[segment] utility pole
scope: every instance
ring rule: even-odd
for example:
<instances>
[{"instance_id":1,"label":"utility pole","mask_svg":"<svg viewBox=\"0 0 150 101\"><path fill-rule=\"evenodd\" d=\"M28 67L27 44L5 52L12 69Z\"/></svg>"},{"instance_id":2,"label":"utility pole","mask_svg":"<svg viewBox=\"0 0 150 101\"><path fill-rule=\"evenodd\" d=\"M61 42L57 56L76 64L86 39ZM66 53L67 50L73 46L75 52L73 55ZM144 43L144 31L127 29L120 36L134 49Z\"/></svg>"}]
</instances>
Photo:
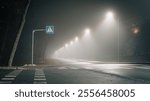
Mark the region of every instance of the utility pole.
<instances>
[{"instance_id":1,"label":"utility pole","mask_svg":"<svg viewBox=\"0 0 150 101\"><path fill-rule=\"evenodd\" d=\"M28 11L29 5L30 7L31 0L28 0L28 2L22 19L21 25L17 34L17 36L12 50L9 60L8 66L12 66L13 61L16 51L18 44L18 43L20 39L21 34L24 26L26 17Z\"/></svg>"}]
</instances>

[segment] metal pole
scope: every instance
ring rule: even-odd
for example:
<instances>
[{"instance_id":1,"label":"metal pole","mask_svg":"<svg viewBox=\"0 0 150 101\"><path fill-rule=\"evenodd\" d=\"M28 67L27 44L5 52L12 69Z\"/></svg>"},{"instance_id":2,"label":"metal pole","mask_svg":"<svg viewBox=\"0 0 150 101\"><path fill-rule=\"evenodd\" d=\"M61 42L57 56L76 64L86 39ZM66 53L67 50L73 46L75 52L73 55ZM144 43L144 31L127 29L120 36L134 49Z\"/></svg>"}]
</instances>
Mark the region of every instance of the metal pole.
<instances>
[{"instance_id":1,"label":"metal pole","mask_svg":"<svg viewBox=\"0 0 150 101\"><path fill-rule=\"evenodd\" d=\"M25 20L28 10L28 9L30 5L31 0L28 0L28 3L26 7L25 12L23 16L23 18L21 24L21 25L17 34L17 35L13 48L9 59L8 66L12 66L12 64L15 54L17 48L20 38L25 22Z\"/></svg>"},{"instance_id":2,"label":"metal pole","mask_svg":"<svg viewBox=\"0 0 150 101\"><path fill-rule=\"evenodd\" d=\"M34 36L35 30L33 30L32 33L32 58L31 62L32 60L31 64L33 65L33 61L34 49Z\"/></svg>"},{"instance_id":3,"label":"metal pole","mask_svg":"<svg viewBox=\"0 0 150 101\"><path fill-rule=\"evenodd\" d=\"M120 20L118 16L118 64L120 61Z\"/></svg>"},{"instance_id":4,"label":"metal pole","mask_svg":"<svg viewBox=\"0 0 150 101\"><path fill-rule=\"evenodd\" d=\"M32 31L32 50L31 63L33 67L34 59L34 38L35 32L45 31L45 29L36 29Z\"/></svg>"}]
</instances>

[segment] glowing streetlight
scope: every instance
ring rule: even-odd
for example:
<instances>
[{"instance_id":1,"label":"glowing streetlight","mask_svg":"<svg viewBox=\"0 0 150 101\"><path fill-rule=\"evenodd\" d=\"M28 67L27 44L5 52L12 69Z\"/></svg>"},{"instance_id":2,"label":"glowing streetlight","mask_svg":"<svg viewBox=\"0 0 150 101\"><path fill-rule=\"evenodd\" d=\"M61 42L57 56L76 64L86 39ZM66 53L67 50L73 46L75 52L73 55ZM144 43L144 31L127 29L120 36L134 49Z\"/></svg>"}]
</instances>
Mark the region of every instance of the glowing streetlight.
<instances>
[{"instance_id":1,"label":"glowing streetlight","mask_svg":"<svg viewBox=\"0 0 150 101\"><path fill-rule=\"evenodd\" d=\"M91 29L87 28L86 27L84 35L87 36L89 35L91 31L89 30Z\"/></svg>"},{"instance_id":2,"label":"glowing streetlight","mask_svg":"<svg viewBox=\"0 0 150 101\"><path fill-rule=\"evenodd\" d=\"M65 44L66 49L68 46L68 44Z\"/></svg>"},{"instance_id":3,"label":"glowing streetlight","mask_svg":"<svg viewBox=\"0 0 150 101\"><path fill-rule=\"evenodd\" d=\"M137 29L136 27L133 32L135 34L137 34L139 31L138 27Z\"/></svg>"},{"instance_id":4,"label":"glowing streetlight","mask_svg":"<svg viewBox=\"0 0 150 101\"><path fill-rule=\"evenodd\" d=\"M114 16L113 12L108 12L106 15L107 19L112 19Z\"/></svg>"},{"instance_id":5,"label":"glowing streetlight","mask_svg":"<svg viewBox=\"0 0 150 101\"><path fill-rule=\"evenodd\" d=\"M73 41L72 42L71 40L70 45L73 45Z\"/></svg>"},{"instance_id":6,"label":"glowing streetlight","mask_svg":"<svg viewBox=\"0 0 150 101\"><path fill-rule=\"evenodd\" d=\"M79 38L77 37L75 37L75 42L78 42Z\"/></svg>"},{"instance_id":7,"label":"glowing streetlight","mask_svg":"<svg viewBox=\"0 0 150 101\"><path fill-rule=\"evenodd\" d=\"M138 34L140 31L139 27L135 24L133 24L132 27L131 31L135 34Z\"/></svg>"},{"instance_id":8,"label":"glowing streetlight","mask_svg":"<svg viewBox=\"0 0 150 101\"><path fill-rule=\"evenodd\" d=\"M88 27L86 30L85 28L85 33L88 34L90 33L90 29Z\"/></svg>"},{"instance_id":9,"label":"glowing streetlight","mask_svg":"<svg viewBox=\"0 0 150 101\"><path fill-rule=\"evenodd\" d=\"M117 34L118 32L117 36L118 38L117 39L118 43L117 41L117 49L118 47L117 51L118 49L117 53L118 55L117 56L118 60L118 64L120 60L120 20L118 16L117 18L118 23L117 26ZM110 11L106 13L106 18L109 22L113 20L114 16L114 13Z\"/></svg>"}]
</instances>

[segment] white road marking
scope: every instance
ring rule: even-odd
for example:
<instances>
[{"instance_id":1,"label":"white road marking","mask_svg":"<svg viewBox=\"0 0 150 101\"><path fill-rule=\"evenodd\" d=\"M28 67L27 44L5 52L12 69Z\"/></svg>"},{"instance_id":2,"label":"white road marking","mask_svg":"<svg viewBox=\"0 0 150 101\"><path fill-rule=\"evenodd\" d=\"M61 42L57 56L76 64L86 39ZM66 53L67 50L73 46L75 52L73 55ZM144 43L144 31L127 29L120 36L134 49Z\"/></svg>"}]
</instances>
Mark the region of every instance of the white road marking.
<instances>
[{"instance_id":1,"label":"white road marking","mask_svg":"<svg viewBox=\"0 0 150 101\"><path fill-rule=\"evenodd\" d=\"M35 76L45 76L45 74L35 74Z\"/></svg>"},{"instance_id":2,"label":"white road marking","mask_svg":"<svg viewBox=\"0 0 150 101\"><path fill-rule=\"evenodd\" d=\"M47 82L40 82L34 81L34 84L47 84Z\"/></svg>"},{"instance_id":3,"label":"white road marking","mask_svg":"<svg viewBox=\"0 0 150 101\"><path fill-rule=\"evenodd\" d=\"M12 83L13 79L14 81L15 79L22 71L23 70L15 70L9 73L10 74L4 75L6 76L2 78L0 82L0 84L6 84L4 83L8 84Z\"/></svg>"},{"instance_id":4,"label":"white road marking","mask_svg":"<svg viewBox=\"0 0 150 101\"><path fill-rule=\"evenodd\" d=\"M45 81L46 79L45 78L41 79L43 78L35 78L34 81Z\"/></svg>"},{"instance_id":5,"label":"white road marking","mask_svg":"<svg viewBox=\"0 0 150 101\"><path fill-rule=\"evenodd\" d=\"M16 78L3 78L0 80L14 80Z\"/></svg>"},{"instance_id":6,"label":"white road marking","mask_svg":"<svg viewBox=\"0 0 150 101\"><path fill-rule=\"evenodd\" d=\"M40 78L44 77L45 79L45 75L37 75L33 76L36 78Z\"/></svg>"},{"instance_id":7,"label":"white road marking","mask_svg":"<svg viewBox=\"0 0 150 101\"><path fill-rule=\"evenodd\" d=\"M11 81L0 81L0 84L11 84L13 82Z\"/></svg>"},{"instance_id":8,"label":"white road marking","mask_svg":"<svg viewBox=\"0 0 150 101\"><path fill-rule=\"evenodd\" d=\"M32 83L37 84L47 84L46 80L45 75L42 69L36 69L35 71L34 82Z\"/></svg>"},{"instance_id":9,"label":"white road marking","mask_svg":"<svg viewBox=\"0 0 150 101\"><path fill-rule=\"evenodd\" d=\"M15 78L17 76L11 75L8 75L4 76L9 78L10 77L11 78Z\"/></svg>"}]
</instances>

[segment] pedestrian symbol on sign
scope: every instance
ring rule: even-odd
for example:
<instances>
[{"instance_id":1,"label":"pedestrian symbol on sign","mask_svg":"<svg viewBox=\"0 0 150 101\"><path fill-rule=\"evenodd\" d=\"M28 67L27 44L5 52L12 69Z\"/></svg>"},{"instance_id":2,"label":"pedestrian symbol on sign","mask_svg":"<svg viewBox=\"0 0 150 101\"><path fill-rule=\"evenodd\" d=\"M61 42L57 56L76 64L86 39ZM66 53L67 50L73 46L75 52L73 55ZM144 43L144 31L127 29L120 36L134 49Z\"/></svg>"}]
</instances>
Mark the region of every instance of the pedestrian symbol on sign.
<instances>
[{"instance_id":1,"label":"pedestrian symbol on sign","mask_svg":"<svg viewBox=\"0 0 150 101\"><path fill-rule=\"evenodd\" d=\"M54 26L46 26L46 33L49 34L54 34Z\"/></svg>"}]
</instances>

